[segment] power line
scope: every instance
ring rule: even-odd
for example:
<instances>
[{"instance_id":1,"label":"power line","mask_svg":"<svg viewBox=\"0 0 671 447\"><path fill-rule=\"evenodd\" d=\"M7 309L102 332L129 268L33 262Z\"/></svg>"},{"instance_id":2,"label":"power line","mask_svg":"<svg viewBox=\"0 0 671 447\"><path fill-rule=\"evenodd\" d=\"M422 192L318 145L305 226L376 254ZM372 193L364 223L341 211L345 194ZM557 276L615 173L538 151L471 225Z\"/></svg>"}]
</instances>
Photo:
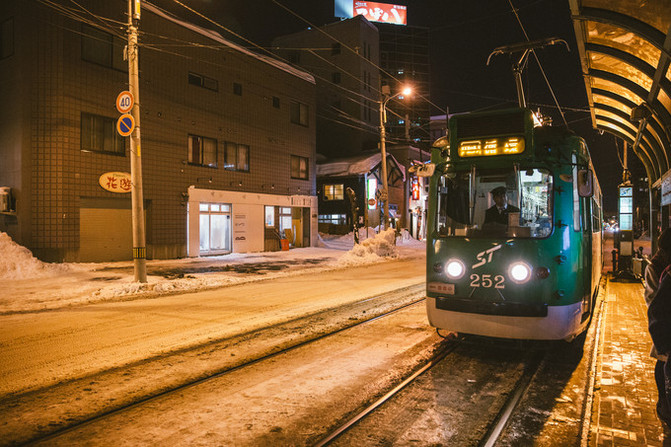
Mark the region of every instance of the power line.
<instances>
[{"instance_id":1,"label":"power line","mask_svg":"<svg viewBox=\"0 0 671 447\"><path fill-rule=\"evenodd\" d=\"M563 120L566 127L569 128L567 121L550 83L535 51L531 50L544 78L554 100L558 110ZM518 22L527 41L530 41L529 37L513 4L512 0L508 0L511 8Z\"/></svg>"}]
</instances>

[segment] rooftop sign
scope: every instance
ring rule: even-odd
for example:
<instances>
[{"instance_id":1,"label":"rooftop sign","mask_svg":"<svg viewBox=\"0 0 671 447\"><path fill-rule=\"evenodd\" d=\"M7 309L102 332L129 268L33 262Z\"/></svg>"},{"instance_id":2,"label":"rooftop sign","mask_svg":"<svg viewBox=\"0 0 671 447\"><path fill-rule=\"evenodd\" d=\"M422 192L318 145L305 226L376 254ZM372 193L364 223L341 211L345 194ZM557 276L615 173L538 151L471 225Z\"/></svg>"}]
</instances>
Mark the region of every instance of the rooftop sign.
<instances>
[{"instance_id":1,"label":"rooftop sign","mask_svg":"<svg viewBox=\"0 0 671 447\"><path fill-rule=\"evenodd\" d=\"M362 15L368 20L372 22L385 23L400 25L407 25L407 6L367 1L359 0L335 0L335 16L343 18L351 18L358 15Z\"/></svg>"}]
</instances>

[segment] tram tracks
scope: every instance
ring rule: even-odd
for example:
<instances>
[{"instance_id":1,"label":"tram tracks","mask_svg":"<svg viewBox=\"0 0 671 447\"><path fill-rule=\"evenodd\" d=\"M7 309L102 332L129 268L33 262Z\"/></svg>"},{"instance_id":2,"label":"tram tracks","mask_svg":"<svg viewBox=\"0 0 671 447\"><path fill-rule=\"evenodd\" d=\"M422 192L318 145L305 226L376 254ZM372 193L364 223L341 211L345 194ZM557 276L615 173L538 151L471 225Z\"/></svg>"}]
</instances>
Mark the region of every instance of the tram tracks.
<instances>
[{"instance_id":1,"label":"tram tracks","mask_svg":"<svg viewBox=\"0 0 671 447\"><path fill-rule=\"evenodd\" d=\"M458 376L453 380L449 380L450 386L435 390L436 378L426 377L432 374L443 376L445 371L472 368L478 360L463 354L474 346L460 338L447 341L441 350L404 380L376 401L337 427L314 445L320 447L331 445L350 445L355 439L358 445L368 445L417 443L421 445L476 445L486 447L495 445L539 369L547 352L536 348L530 354L521 354L521 358L504 367L501 373L507 375L507 385L497 392L506 398L496 399L498 405L478 409L478 405L468 401L463 408L459 408L459 399L454 399L455 408L445 413L475 414L467 425L444 418L442 427L433 427L434 433L418 433L428 424L423 415L438 411L437 402L444 400L452 400L454 390L463 388L463 376ZM468 434L468 427L474 428L472 436ZM401 427L394 425L400 421L406 421ZM479 384L485 389L492 384ZM493 381L496 377L490 377L487 381ZM477 382L468 378L466 382ZM422 406L413 406L419 402ZM426 394L433 394L427 399ZM362 422L362 427L356 428Z\"/></svg>"},{"instance_id":2,"label":"tram tracks","mask_svg":"<svg viewBox=\"0 0 671 447\"><path fill-rule=\"evenodd\" d=\"M19 444L45 441L110 416L198 385L310 344L352 328L369 323L424 301L424 284L422 283L364 299L347 305L327 309L264 328L162 356L42 389L0 399L0 419L7 422L0 430L1 444ZM181 375L168 379L169 373L164 368L183 373L188 367L180 368L194 361L209 363L201 373ZM46 415L34 410L36 406L43 408L60 408ZM134 392L128 389L143 375L144 382ZM146 380L159 381L161 385L152 389L146 388ZM231 351L238 353L245 351L245 355L229 356ZM151 375L160 373L165 382Z\"/></svg>"}]
</instances>

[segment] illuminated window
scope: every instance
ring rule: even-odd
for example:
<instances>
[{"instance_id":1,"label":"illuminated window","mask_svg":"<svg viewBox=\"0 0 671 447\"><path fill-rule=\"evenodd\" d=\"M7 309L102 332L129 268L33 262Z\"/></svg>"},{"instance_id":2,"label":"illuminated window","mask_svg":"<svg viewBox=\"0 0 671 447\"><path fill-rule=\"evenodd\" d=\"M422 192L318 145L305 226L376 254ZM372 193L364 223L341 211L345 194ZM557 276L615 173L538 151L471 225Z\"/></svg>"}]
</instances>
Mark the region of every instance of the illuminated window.
<instances>
[{"instance_id":1,"label":"illuminated window","mask_svg":"<svg viewBox=\"0 0 671 447\"><path fill-rule=\"evenodd\" d=\"M344 184L332 184L326 185L326 183L323 187L323 198L325 201L340 200L344 200Z\"/></svg>"},{"instance_id":2,"label":"illuminated window","mask_svg":"<svg viewBox=\"0 0 671 447\"><path fill-rule=\"evenodd\" d=\"M120 155L125 155L125 139L118 134L116 130L116 121L111 118L85 113L81 113L81 151L102 152Z\"/></svg>"},{"instance_id":3,"label":"illuminated window","mask_svg":"<svg viewBox=\"0 0 671 447\"><path fill-rule=\"evenodd\" d=\"M291 178L297 179L301 179L308 180L308 158L299 156L291 155Z\"/></svg>"},{"instance_id":4,"label":"illuminated window","mask_svg":"<svg viewBox=\"0 0 671 447\"><path fill-rule=\"evenodd\" d=\"M232 142L225 142L224 153L224 169L231 170L249 172L249 146Z\"/></svg>"},{"instance_id":5,"label":"illuminated window","mask_svg":"<svg viewBox=\"0 0 671 447\"><path fill-rule=\"evenodd\" d=\"M217 167L217 140L215 139L193 135L188 135L188 162L192 164L213 167Z\"/></svg>"}]
</instances>

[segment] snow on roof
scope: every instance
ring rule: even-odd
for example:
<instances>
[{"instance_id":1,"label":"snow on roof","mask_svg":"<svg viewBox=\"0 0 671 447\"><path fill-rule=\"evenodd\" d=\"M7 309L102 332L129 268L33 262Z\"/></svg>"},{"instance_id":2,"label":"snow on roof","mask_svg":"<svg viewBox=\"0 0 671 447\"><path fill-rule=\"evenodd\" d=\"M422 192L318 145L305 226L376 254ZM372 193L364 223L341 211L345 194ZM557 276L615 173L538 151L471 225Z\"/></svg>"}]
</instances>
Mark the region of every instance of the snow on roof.
<instances>
[{"instance_id":1,"label":"snow on roof","mask_svg":"<svg viewBox=\"0 0 671 447\"><path fill-rule=\"evenodd\" d=\"M191 23L182 20L152 4L148 2L143 2L143 8L167 20L211 39L249 56L259 60L311 83L315 85L315 79L311 74L307 73L277 59L250 51L245 48L225 39L217 32L203 28Z\"/></svg>"},{"instance_id":2,"label":"snow on roof","mask_svg":"<svg viewBox=\"0 0 671 447\"><path fill-rule=\"evenodd\" d=\"M381 153L377 152L372 154L335 160L317 165L317 176L337 176L360 175L365 174L371 171L380 164L382 158ZM393 155L387 153L387 158L392 160L396 167L400 172L403 179L405 182L405 168L399 164Z\"/></svg>"}]
</instances>

